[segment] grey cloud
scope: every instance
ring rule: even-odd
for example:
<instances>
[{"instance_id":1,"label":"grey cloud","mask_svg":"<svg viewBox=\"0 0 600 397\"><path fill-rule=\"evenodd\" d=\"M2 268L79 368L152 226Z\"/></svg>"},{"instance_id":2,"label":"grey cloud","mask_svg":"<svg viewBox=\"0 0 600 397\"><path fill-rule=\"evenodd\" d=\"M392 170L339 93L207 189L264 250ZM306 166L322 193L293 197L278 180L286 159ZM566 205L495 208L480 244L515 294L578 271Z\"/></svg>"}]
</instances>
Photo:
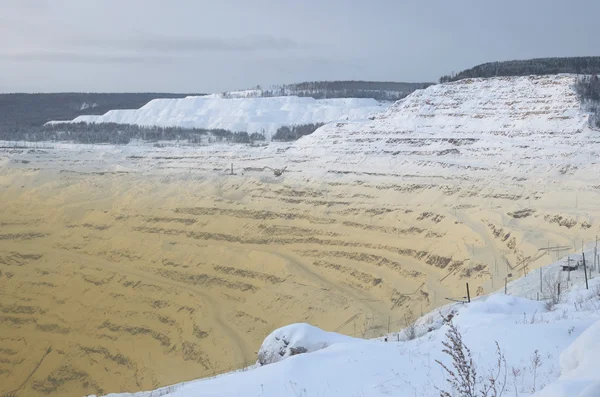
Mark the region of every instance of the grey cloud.
<instances>
[{"instance_id":1,"label":"grey cloud","mask_svg":"<svg viewBox=\"0 0 600 397\"><path fill-rule=\"evenodd\" d=\"M83 46L90 46L115 50L138 51L175 52L189 53L191 54L211 51L218 52L241 52L264 51L282 51L300 48L300 44L291 39L271 36L254 36L235 38L201 37L178 37L156 36L149 35L149 37L112 39L106 39L98 40L96 39L84 40L75 44Z\"/></svg>"},{"instance_id":2,"label":"grey cloud","mask_svg":"<svg viewBox=\"0 0 600 397\"><path fill-rule=\"evenodd\" d=\"M0 52L0 61L27 62L44 62L67 63L113 64L111 63L124 64L130 64L150 62L160 62L164 63L169 62L169 58L164 56L154 55L105 54L99 53L86 53L67 51L28 51L26 52Z\"/></svg>"},{"instance_id":3,"label":"grey cloud","mask_svg":"<svg viewBox=\"0 0 600 397\"><path fill-rule=\"evenodd\" d=\"M234 39L191 37L165 37L110 39L96 40L98 39L79 40L70 44L73 49L67 50L35 50L4 52L0 52L0 60L9 61L32 62L68 62L101 64L106 63L142 63L150 61L157 62L169 62L174 60L173 55L177 55L177 59L185 60L203 53L212 52L239 52L243 53L265 51L274 51L278 52L300 48L298 43L289 39L270 36L255 36ZM68 41L65 45L69 45Z\"/></svg>"},{"instance_id":4,"label":"grey cloud","mask_svg":"<svg viewBox=\"0 0 600 397\"><path fill-rule=\"evenodd\" d=\"M0 84L10 81L11 87L35 87L40 90L83 89L101 91L108 89L216 92L264 84L326 79L349 79L403 81L435 81L442 75L489 61L550 56L598 55L597 37L599 32L597 16L600 12L600 0L506 0L499 2L464 0L457 3L444 0L405 1L391 0L360 1L332 0L275 1L271 0L221 0L217 1L179 0L3 0L0 21Z\"/></svg>"}]
</instances>

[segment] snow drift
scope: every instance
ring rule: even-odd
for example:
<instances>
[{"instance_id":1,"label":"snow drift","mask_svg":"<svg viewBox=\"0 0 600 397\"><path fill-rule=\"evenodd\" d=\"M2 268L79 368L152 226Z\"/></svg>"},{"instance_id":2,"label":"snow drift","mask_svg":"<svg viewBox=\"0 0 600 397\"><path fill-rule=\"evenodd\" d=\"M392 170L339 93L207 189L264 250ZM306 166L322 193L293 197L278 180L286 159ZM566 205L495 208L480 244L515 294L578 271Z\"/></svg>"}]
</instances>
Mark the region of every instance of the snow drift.
<instances>
[{"instance_id":1,"label":"snow drift","mask_svg":"<svg viewBox=\"0 0 600 397\"><path fill-rule=\"evenodd\" d=\"M561 375L559 380L548 386L535 396L540 397L596 397L600 396L600 378L598 366L600 354L600 321L598 321L586 330L565 350L561 353L560 358Z\"/></svg>"},{"instance_id":2,"label":"snow drift","mask_svg":"<svg viewBox=\"0 0 600 397\"><path fill-rule=\"evenodd\" d=\"M277 329L265 339L258 352L258 363L264 365L274 363L297 354L308 353L320 350L337 343L342 343L360 341L357 339L331 332L327 332L308 324L301 323L297 324L293 324Z\"/></svg>"},{"instance_id":3,"label":"snow drift","mask_svg":"<svg viewBox=\"0 0 600 397\"><path fill-rule=\"evenodd\" d=\"M241 98L225 98L217 96L208 96L204 97L189 97L178 99L154 99L140 109L124 110L112 110L101 116L81 115L71 122L130 124L144 126L175 127L214 129L224 129L232 131L261 132L271 135L281 126L314 123L322 123L340 120L350 120L365 119L372 114L387 110L387 105L372 99L359 99L353 98L316 100L312 98L297 97ZM54 124L63 122L53 121Z\"/></svg>"}]
</instances>

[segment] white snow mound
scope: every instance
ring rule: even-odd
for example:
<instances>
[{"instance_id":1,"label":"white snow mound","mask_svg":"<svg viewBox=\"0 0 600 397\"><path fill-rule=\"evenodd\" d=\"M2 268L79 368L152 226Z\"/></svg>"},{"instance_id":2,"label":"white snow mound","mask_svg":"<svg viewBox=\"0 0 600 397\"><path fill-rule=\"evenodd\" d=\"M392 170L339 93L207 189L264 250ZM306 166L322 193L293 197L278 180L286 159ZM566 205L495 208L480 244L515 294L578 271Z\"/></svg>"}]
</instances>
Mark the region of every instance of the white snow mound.
<instances>
[{"instance_id":1,"label":"white snow mound","mask_svg":"<svg viewBox=\"0 0 600 397\"><path fill-rule=\"evenodd\" d=\"M561 375L558 381L549 386L536 395L536 397L596 397L600 396L600 376L598 366L598 357L600 357L600 322L599 320L580 335L569 347L562 352L560 357Z\"/></svg>"},{"instance_id":2,"label":"white snow mound","mask_svg":"<svg viewBox=\"0 0 600 397\"><path fill-rule=\"evenodd\" d=\"M147 126L216 129L224 129L232 131L261 132L272 135L280 126L316 123L324 123L341 120L354 120L365 119L375 113L385 111L388 106L373 99L342 98L317 100L307 97L297 97L293 96L260 98L225 98L217 96L209 96L172 99L154 99L139 109L112 110L102 115L81 115L70 122L77 123L114 123ZM66 123L63 121L50 121L51 124Z\"/></svg>"},{"instance_id":3,"label":"white snow mound","mask_svg":"<svg viewBox=\"0 0 600 397\"><path fill-rule=\"evenodd\" d=\"M320 350L337 343L355 342L360 340L351 337L331 332L324 331L314 326L304 323L298 323L279 328L266 337L258 352L258 363L264 365L277 362L294 355L313 352Z\"/></svg>"}]
</instances>

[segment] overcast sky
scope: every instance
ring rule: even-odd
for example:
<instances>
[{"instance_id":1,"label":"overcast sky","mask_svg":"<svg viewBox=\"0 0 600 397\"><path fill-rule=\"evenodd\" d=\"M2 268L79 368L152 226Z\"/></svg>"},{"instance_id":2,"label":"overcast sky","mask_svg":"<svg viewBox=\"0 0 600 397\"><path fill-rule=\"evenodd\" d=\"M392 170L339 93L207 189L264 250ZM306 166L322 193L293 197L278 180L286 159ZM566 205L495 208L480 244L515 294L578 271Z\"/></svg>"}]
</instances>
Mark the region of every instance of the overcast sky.
<instances>
[{"instance_id":1,"label":"overcast sky","mask_svg":"<svg viewBox=\"0 0 600 397\"><path fill-rule=\"evenodd\" d=\"M181 92L214 92L263 85L314 80L341 80L434 81L441 75L489 61L554 56L600 55L600 25L597 21L600 10L600 0L454 0L165 0L2 0L0 7L0 92L50 92L73 91L127 92L142 91Z\"/></svg>"}]
</instances>

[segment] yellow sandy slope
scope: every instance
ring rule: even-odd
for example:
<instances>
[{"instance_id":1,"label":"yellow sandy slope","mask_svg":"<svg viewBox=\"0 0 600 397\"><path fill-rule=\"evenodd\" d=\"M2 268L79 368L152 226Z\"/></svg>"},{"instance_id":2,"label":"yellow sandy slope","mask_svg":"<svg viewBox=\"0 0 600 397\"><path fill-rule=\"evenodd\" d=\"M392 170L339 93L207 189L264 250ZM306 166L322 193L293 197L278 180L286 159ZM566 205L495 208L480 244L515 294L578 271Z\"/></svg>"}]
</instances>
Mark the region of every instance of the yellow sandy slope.
<instances>
[{"instance_id":1,"label":"yellow sandy slope","mask_svg":"<svg viewBox=\"0 0 600 397\"><path fill-rule=\"evenodd\" d=\"M275 328L294 322L309 322L328 330L372 338L402 326L407 310L416 315L464 295L465 281L470 283L472 296L500 288L507 273L522 274L524 258L531 269L554 259L539 248L553 245L579 246L582 237L589 241L597 233L593 208L597 195L580 195L575 209L570 196L549 190L532 194L506 195L501 185L484 199L473 186L453 190L443 186L423 188L411 183L382 184L326 183L290 178L267 178L257 175L167 177L150 175L6 168L0 178L0 394L16 390L17 396L80 396L86 394L145 390L205 376L252 363L263 338Z\"/></svg>"}]
</instances>

